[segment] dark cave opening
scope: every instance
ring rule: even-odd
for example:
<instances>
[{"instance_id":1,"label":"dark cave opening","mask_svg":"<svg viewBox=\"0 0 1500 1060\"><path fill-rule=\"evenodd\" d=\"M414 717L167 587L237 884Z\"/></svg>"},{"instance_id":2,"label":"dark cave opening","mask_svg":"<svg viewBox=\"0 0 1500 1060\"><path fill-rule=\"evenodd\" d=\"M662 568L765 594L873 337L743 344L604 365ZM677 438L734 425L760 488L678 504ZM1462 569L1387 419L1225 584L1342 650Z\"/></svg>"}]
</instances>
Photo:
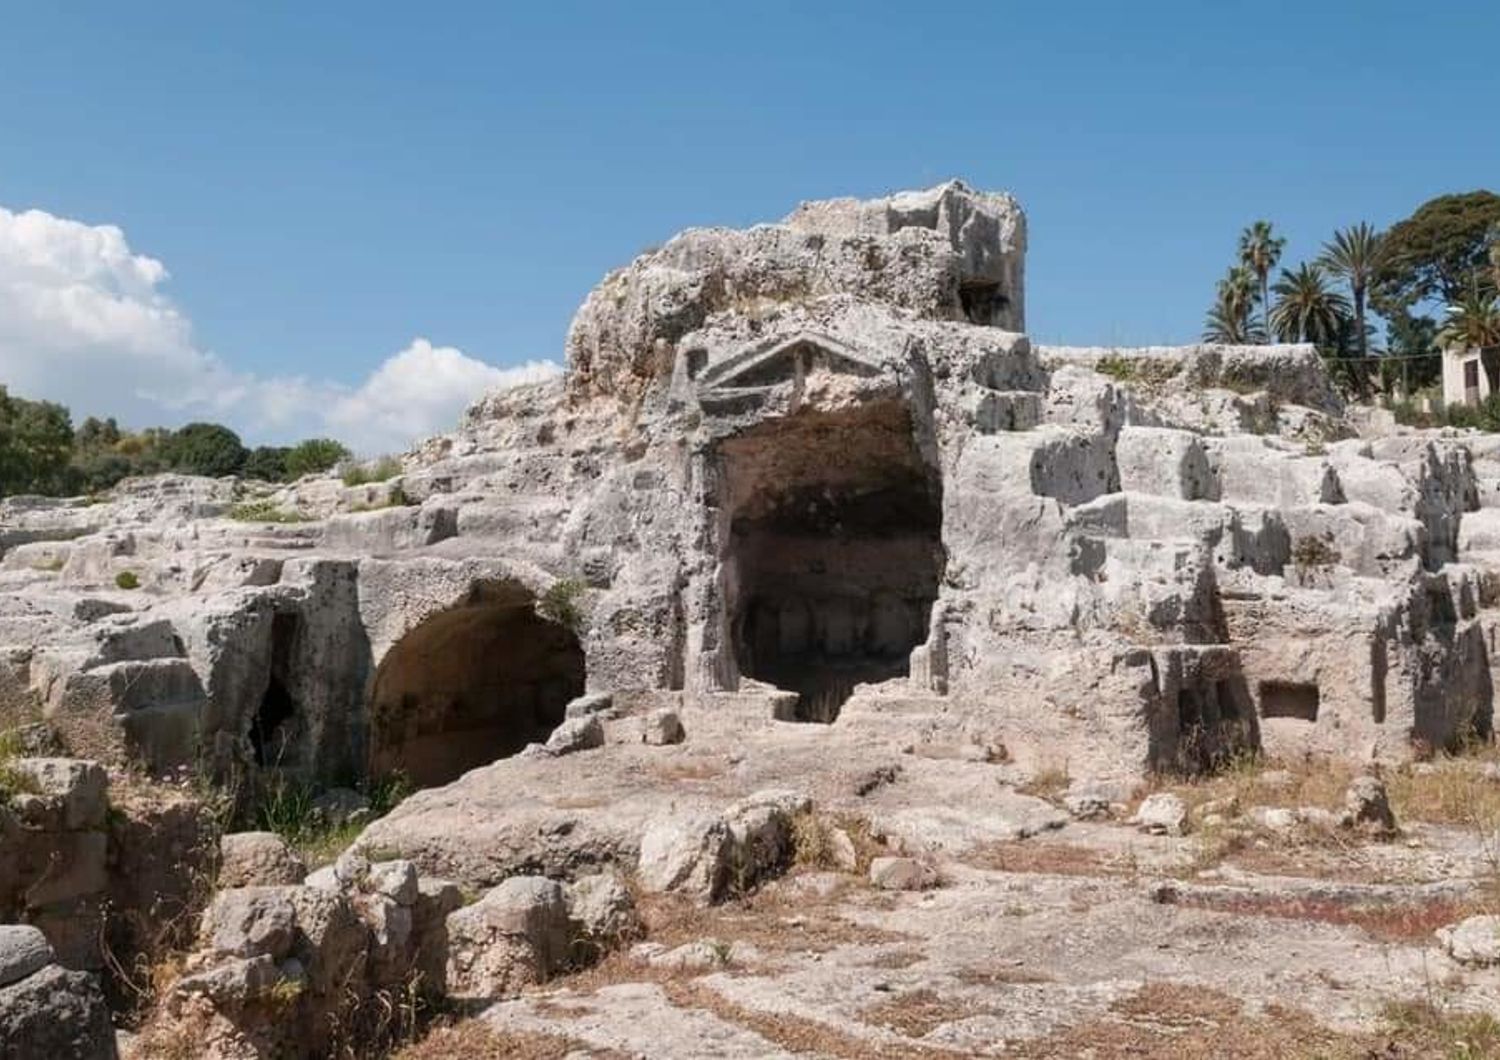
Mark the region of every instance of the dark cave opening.
<instances>
[{"instance_id":1,"label":"dark cave opening","mask_svg":"<svg viewBox=\"0 0 1500 1060\"><path fill-rule=\"evenodd\" d=\"M389 650L376 675L370 710L369 772L376 777L399 773L418 787L445 784L472 769L523 750L529 742L542 742L562 721L567 703L585 690L585 659L578 639L569 628L538 616L528 603L481 602L439 613L415 628Z\"/></svg>"},{"instance_id":2,"label":"dark cave opening","mask_svg":"<svg viewBox=\"0 0 1500 1060\"><path fill-rule=\"evenodd\" d=\"M733 501L729 546L733 637L740 673L799 694L797 721L833 722L856 685L909 676L911 650L925 642L944 564L939 486L915 447L909 410L893 402L832 413L806 412L756 428L725 443L724 452Z\"/></svg>"},{"instance_id":3,"label":"dark cave opening","mask_svg":"<svg viewBox=\"0 0 1500 1060\"><path fill-rule=\"evenodd\" d=\"M287 764L285 760L292 749L292 740L299 708L289 689L293 652L300 629L299 618L294 614L276 614L272 621L270 662L267 686L252 720L249 736L254 762L259 766L278 767Z\"/></svg>"}]
</instances>

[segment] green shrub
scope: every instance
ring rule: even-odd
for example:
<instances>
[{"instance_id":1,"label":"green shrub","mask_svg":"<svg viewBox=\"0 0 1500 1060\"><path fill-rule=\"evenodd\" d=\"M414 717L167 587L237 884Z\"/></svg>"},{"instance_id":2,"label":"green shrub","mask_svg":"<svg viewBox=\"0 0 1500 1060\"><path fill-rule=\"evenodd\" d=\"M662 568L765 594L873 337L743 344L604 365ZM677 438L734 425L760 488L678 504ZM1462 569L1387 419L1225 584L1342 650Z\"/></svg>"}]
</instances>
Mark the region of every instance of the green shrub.
<instances>
[{"instance_id":1,"label":"green shrub","mask_svg":"<svg viewBox=\"0 0 1500 1060\"><path fill-rule=\"evenodd\" d=\"M12 759L23 756L24 751L19 735L14 729L0 731L0 806L4 806L16 795L36 792L38 788L33 777L14 768Z\"/></svg>"},{"instance_id":2,"label":"green shrub","mask_svg":"<svg viewBox=\"0 0 1500 1060\"><path fill-rule=\"evenodd\" d=\"M352 455L345 446L335 440L326 438L311 438L301 442L287 451L285 466L286 475L293 480L304 475L328 471Z\"/></svg>"},{"instance_id":3,"label":"green shrub","mask_svg":"<svg viewBox=\"0 0 1500 1060\"><path fill-rule=\"evenodd\" d=\"M580 598L587 588L585 583L577 579L561 579L550 586L538 600L536 609L538 614L545 619L555 622L577 633L582 631L585 619L580 603Z\"/></svg>"},{"instance_id":4,"label":"green shrub","mask_svg":"<svg viewBox=\"0 0 1500 1060\"><path fill-rule=\"evenodd\" d=\"M343 471L342 480L345 486L351 487L386 481L401 474L403 470L402 462L397 457L385 456L371 463L350 465Z\"/></svg>"},{"instance_id":5,"label":"green shrub","mask_svg":"<svg viewBox=\"0 0 1500 1060\"><path fill-rule=\"evenodd\" d=\"M385 816L415 790L403 773L395 772L385 776L355 784L355 789L366 797L371 815L356 823L345 823L331 820L315 806L320 790L310 784L273 774L260 781L253 802L237 821L235 826L275 832L296 848L310 869L331 862L356 839L370 820ZM371 860L382 860L370 851Z\"/></svg>"},{"instance_id":6,"label":"green shrub","mask_svg":"<svg viewBox=\"0 0 1500 1060\"><path fill-rule=\"evenodd\" d=\"M187 473L216 477L239 473L250 455L237 434L223 425L210 423L191 423L172 433L163 445L164 454L171 469Z\"/></svg>"},{"instance_id":7,"label":"green shrub","mask_svg":"<svg viewBox=\"0 0 1500 1060\"><path fill-rule=\"evenodd\" d=\"M241 470L242 477L267 482L279 482L287 479L287 460L290 450L284 447L261 446L251 451Z\"/></svg>"},{"instance_id":8,"label":"green shrub","mask_svg":"<svg viewBox=\"0 0 1500 1060\"><path fill-rule=\"evenodd\" d=\"M391 508L414 506L417 502L407 494L401 486L397 485L391 488L384 499L378 502L370 503L361 502L351 505L347 510L352 513L360 513L383 510Z\"/></svg>"},{"instance_id":9,"label":"green shrub","mask_svg":"<svg viewBox=\"0 0 1500 1060\"><path fill-rule=\"evenodd\" d=\"M1397 402L1390 407L1398 424L1420 428L1447 427L1462 429L1475 429L1488 432L1500 432L1500 394L1493 394L1476 406L1462 404L1448 405L1431 412L1420 411L1416 402L1412 400Z\"/></svg>"},{"instance_id":10,"label":"green shrub","mask_svg":"<svg viewBox=\"0 0 1500 1060\"><path fill-rule=\"evenodd\" d=\"M1153 386L1164 384L1180 373L1182 365L1175 361L1113 355L1101 357L1094 365L1095 370L1118 381Z\"/></svg>"},{"instance_id":11,"label":"green shrub","mask_svg":"<svg viewBox=\"0 0 1500 1060\"><path fill-rule=\"evenodd\" d=\"M138 576L133 571L127 570L118 572L114 580L117 587L123 590L134 590L140 588L140 581Z\"/></svg>"},{"instance_id":12,"label":"green shrub","mask_svg":"<svg viewBox=\"0 0 1500 1060\"><path fill-rule=\"evenodd\" d=\"M237 521L248 522L281 523L296 523L309 521L308 517L304 516L297 512L279 508L269 500L247 501L236 505L227 512L227 518Z\"/></svg>"}]
</instances>

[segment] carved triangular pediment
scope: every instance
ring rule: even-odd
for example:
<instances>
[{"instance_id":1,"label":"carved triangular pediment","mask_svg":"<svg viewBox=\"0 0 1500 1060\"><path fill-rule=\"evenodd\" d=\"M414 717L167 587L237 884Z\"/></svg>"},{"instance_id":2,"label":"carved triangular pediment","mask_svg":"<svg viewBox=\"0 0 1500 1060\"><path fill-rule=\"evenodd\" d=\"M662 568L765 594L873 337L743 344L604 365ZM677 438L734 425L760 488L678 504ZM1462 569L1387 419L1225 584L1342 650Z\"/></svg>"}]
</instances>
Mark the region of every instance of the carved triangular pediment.
<instances>
[{"instance_id":1,"label":"carved triangular pediment","mask_svg":"<svg viewBox=\"0 0 1500 1060\"><path fill-rule=\"evenodd\" d=\"M762 393L784 383L794 383L817 371L827 371L859 377L872 377L882 373L886 368L880 361L866 353L821 333L802 331L775 336L751 345L707 369L698 382L699 398L710 403Z\"/></svg>"}]
</instances>

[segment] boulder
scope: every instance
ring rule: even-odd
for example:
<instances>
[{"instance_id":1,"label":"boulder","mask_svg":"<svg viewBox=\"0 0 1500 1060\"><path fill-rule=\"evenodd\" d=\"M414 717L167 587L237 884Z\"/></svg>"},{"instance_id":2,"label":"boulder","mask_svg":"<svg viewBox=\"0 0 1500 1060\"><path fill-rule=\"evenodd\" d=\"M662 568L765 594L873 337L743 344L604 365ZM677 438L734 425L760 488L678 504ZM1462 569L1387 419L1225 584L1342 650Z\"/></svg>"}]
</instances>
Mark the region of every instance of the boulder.
<instances>
[{"instance_id":1,"label":"boulder","mask_svg":"<svg viewBox=\"0 0 1500 1060\"><path fill-rule=\"evenodd\" d=\"M886 856L874 858L871 862L869 876L871 884L878 889L896 891L913 891L931 888L939 882L937 874L933 868L913 858Z\"/></svg>"},{"instance_id":2,"label":"boulder","mask_svg":"<svg viewBox=\"0 0 1500 1060\"><path fill-rule=\"evenodd\" d=\"M220 888L233 888L251 886L271 886L302 883L307 873L306 866L300 857L281 836L270 832L227 833L220 841L220 868L217 881Z\"/></svg>"},{"instance_id":3,"label":"boulder","mask_svg":"<svg viewBox=\"0 0 1500 1060\"><path fill-rule=\"evenodd\" d=\"M572 925L575 947L582 943L602 952L616 947L622 942L638 935L643 928L632 895L620 878L612 874L603 873L585 876L565 887L565 900Z\"/></svg>"},{"instance_id":4,"label":"boulder","mask_svg":"<svg viewBox=\"0 0 1500 1060\"><path fill-rule=\"evenodd\" d=\"M251 886L219 891L203 914L200 935L209 950L216 955L248 958L264 954L278 960L291 953L298 925L297 909L293 902L294 892L307 889L291 887Z\"/></svg>"},{"instance_id":5,"label":"boulder","mask_svg":"<svg viewBox=\"0 0 1500 1060\"><path fill-rule=\"evenodd\" d=\"M678 891L707 901L719 897L728 881L731 851L734 845L728 826L720 817L701 815L687 818L668 818L651 825L641 837L637 873L640 882L647 891Z\"/></svg>"},{"instance_id":6,"label":"boulder","mask_svg":"<svg viewBox=\"0 0 1500 1060\"><path fill-rule=\"evenodd\" d=\"M94 977L86 972L67 970L52 963L23 978L0 987L0 1057L23 1060L113 1060L117 1056L115 1033L102 991Z\"/></svg>"},{"instance_id":7,"label":"boulder","mask_svg":"<svg viewBox=\"0 0 1500 1060\"><path fill-rule=\"evenodd\" d=\"M754 793L731 806L723 816L732 840L732 869L735 878L729 882L742 889L785 868L790 861L793 851L795 818L811 811L812 801L802 793L784 790L768 790Z\"/></svg>"},{"instance_id":8,"label":"boulder","mask_svg":"<svg viewBox=\"0 0 1500 1060\"><path fill-rule=\"evenodd\" d=\"M553 755L562 755L597 748L604 744L604 728L596 715L589 715L566 720L551 733L545 745L547 752Z\"/></svg>"},{"instance_id":9,"label":"boulder","mask_svg":"<svg viewBox=\"0 0 1500 1060\"><path fill-rule=\"evenodd\" d=\"M1435 934L1446 953L1459 963L1472 966L1488 966L1500 964L1500 915L1477 915L1438 930Z\"/></svg>"},{"instance_id":10,"label":"boulder","mask_svg":"<svg viewBox=\"0 0 1500 1060\"><path fill-rule=\"evenodd\" d=\"M570 701L565 708L565 719L569 720L590 717L596 715L611 715L613 710L613 694L606 692L583 695Z\"/></svg>"},{"instance_id":11,"label":"boulder","mask_svg":"<svg viewBox=\"0 0 1500 1060\"><path fill-rule=\"evenodd\" d=\"M0 987L6 986L31 975L54 961L54 951L41 931L29 925L0 925Z\"/></svg>"},{"instance_id":12,"label":"boulder","mask_svg":"<svg viewBox=\"0 0 1500 1060\"><path fill-rule=\"evenodd\" d=\"M1390 806L1385 784L1377 777L1371 774L1363 774L1355 778L1346 792L1344 810L1339 822L1345 827L1356 830L1377 839L1389 838L1397 834L1397 824Z\"/></svg>"},{"instance_id":13,"label":"boulder","mask_svg":"<svg viewBox=\"0 0 1500 1060\"><path fill-rule=\"evenodd\" d=\"M642 722L642 741L650 745L674 745L683 742L686 737L685 729L676 711L666 708L661 708L646 715Z\"/></svg>"},{"instance_id":14,"label":"boulder","mask_svg":"<svg viewBox=\"0 0 1500 1060\"><path fill-rule=\"evenodd\" d=\"M524 986L541 982L568 965L571 936L571 920L562 885L544 877L523 876L507 879L475 903L451 913L446 920L449 948L446 975L448 994L453 999L491 999L515 995Z\"/></svg>"},{"instance_id":15,"label":"boulder","mask_svg":"<svg viewBox=\"0 0 1500 1060\"><path fill-rule=\"evenodd\" d=\"M233 958L182 977L172 984L171 993L180 996L203 995L219 1006L239 1007L271 990L282 977L276 962L270 955L262 954L251 958Z\"/></svg>"},{"instance_id":16,"label":"boulder","mask_svg":"<svg viewBox=\"0 0 1500 1060\"><path fill-rule=\"evenodd\" d=\"M1159 792L1144 798L1131 822L1145 832L1153 834L1181 835L1185 829L1188 813L1186 803L1178 796L1169 792Z\"/></svg>"},{"instance_id":17,"label":"boulder","mask_svg":"<svg viewBox=\"0 0 1500 1060\"><path fill-rule=\"evenodd\" d=\"M403 907L412 906L420 894L419 879L415 866L409 861L399 859L372 863L362 882L365 890L386 897Z\"/></svg>"},{"instance_id":18,"label":"boulder","mask_svg":"<svg viewBox=\"0 0 1500 1060\"><path fill-rule=\"evenodd\" d=\"M60 819L57 827L67 830L100 829L105 823L108 807L108 777L102 766L92 761L68 758L20 758L10 761L9 767L13 772L25 778L36 795L59 805Z\"/></svg>"}]
</instances>

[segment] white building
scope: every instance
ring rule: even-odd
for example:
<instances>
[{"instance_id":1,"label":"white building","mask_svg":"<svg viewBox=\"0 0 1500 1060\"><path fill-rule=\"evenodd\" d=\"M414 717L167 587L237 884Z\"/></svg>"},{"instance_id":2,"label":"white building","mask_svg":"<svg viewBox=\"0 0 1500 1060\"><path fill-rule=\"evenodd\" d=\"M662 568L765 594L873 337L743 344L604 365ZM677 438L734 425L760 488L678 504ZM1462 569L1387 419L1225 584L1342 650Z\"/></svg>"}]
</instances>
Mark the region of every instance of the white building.
<instances>
[{"instance_id":1,"label":"white building","mask_svg":"<svg viewBox=\"0 0 1500 1060\"><path fill-rule=\"evenodd\" d=\"M1448 406L1462 404L1477 405L1486 399L1497 386L1491 375L1500 371L1500 346L1483 348L1451 349L1443 351L1443 402Z\"/></svg>"}]
</instances>

